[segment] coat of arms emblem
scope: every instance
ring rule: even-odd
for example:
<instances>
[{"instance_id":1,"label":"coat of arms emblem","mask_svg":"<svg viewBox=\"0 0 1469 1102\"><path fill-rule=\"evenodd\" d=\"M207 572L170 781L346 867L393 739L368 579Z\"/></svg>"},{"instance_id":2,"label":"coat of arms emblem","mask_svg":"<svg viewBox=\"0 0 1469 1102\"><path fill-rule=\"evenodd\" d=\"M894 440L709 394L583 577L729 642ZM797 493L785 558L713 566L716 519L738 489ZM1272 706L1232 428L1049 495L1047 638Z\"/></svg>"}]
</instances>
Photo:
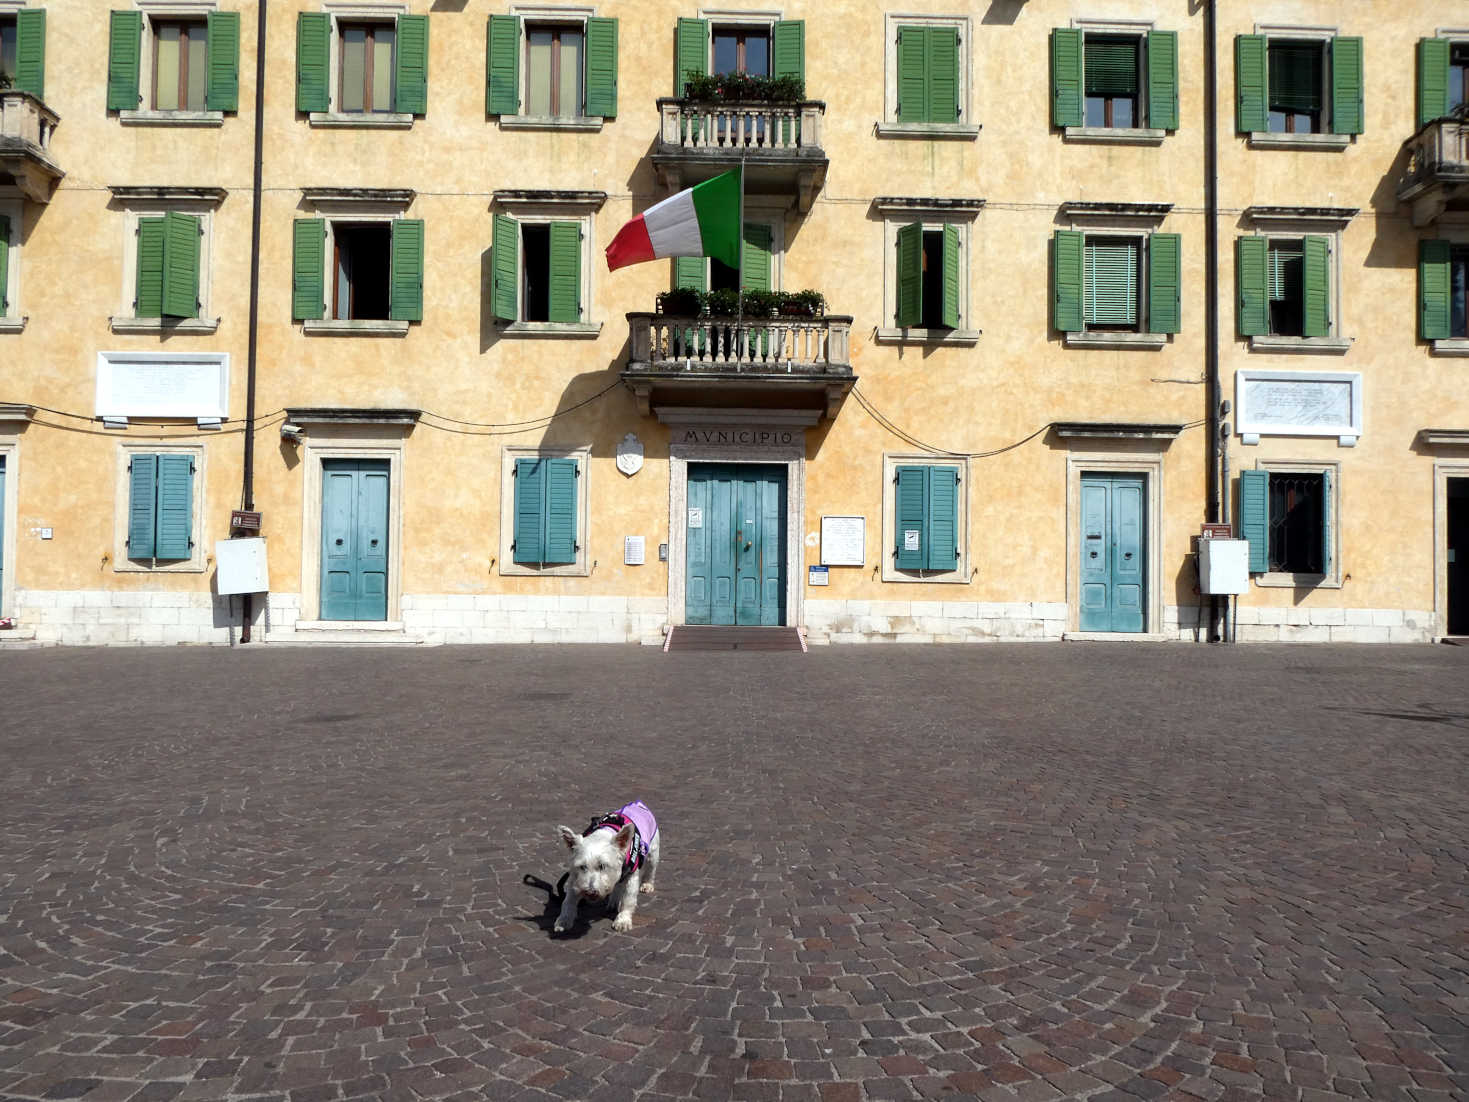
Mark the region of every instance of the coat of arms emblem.
<instances>
[{"instance_id":1,"label":"coat of arms emblem","mask_svg":"<svg viewBox=\"0 0 1469 1102\"><path fill-rule=\"evenodd\" d=\"M643 446L634 433L627 433L618 446L616 456L616 466L625 475L630 477L639 471L643 464L644 451Z\"/></svg>"}]
</instances>

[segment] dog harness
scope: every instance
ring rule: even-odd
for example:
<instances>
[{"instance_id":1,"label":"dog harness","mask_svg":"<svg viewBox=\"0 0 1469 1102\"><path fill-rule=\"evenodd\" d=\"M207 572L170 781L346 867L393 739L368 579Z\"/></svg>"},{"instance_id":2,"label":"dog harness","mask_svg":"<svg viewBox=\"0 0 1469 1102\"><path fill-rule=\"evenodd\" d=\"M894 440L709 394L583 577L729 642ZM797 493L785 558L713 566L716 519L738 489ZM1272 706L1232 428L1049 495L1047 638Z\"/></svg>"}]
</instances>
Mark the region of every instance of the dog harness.
<instances>
[{"instance_id":1,"label":"dog harness","mask_svg":"<svg viewBox=\"0 0 1469 1102\"><path fill-rule=\"evenodd\" d=\"M593 819L583 834L583 838L603 829L617 832L630 823L634 829L634 838L622 870L623 875L640 868L647 856L651 842L658 835L656 819L650 809L640 801L635 801L617 810Z\"/></svg>"}]
</instances>

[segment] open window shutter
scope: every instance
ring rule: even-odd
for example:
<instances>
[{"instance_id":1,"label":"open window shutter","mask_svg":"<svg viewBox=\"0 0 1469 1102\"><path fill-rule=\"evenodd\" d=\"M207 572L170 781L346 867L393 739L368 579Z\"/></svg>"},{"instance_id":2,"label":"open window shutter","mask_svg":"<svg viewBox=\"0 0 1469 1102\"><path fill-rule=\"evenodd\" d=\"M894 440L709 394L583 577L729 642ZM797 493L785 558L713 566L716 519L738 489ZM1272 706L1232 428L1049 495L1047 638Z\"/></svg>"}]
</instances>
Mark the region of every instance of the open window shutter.
<instances>
[{"instance_id":1,"label":"open window shutter","mask_svg":"<svg viewBox=\"0 0 1469 1102\"><path fill-rule=\"evenodd\" d=\"M679 257L674 259L674 288L706 291L706 257Z\"/></svg>"},{"instance_id":2,"label":"open window shutter","mask_svg":"<svg viewBox=\"0 0 1469 1102\"><path fill-rule=\"evenodd\" d=\"M804 33L805 25L803 20L782 20L775 23L772 34L772 75L776 77L793 77L804 82Z\"/></svg>"},{"instance_id":3,"label":"open window shutter","mask_svg":"<svg viewBox=\"0 0 1469 1102\"><path fill-rule=\"evenodd\" d=\"M1082 92L1082 63L1083 33L1078 29L1056 28L1052 30L1051 45L1052 105L1052 124L1057 127L1082 126L1084 119Z\"/></svg>"},{"instance_id":4,"label":"open window shutter","mask_svg":"<svg viewBox=\"0 0 1469 1102\"><path fill-rule=\"evenodd\" d=\"M944 326L955 329L959 328L962 273L960 267L960 235L956 226L945 225L943 229L943 289L942 322Z\"/></svg>"},{"instance_id":5,"label":"open window shutter","mask_svg":"<svg viewBox=\"0 0 1469 1102\"><path fill-rule=\"evenodd\" d=\"M519 231L518 223L508 216L498 215L494 218L492 257L492 313L496 319L512 322L517 321L519 299L517 278Z\"/></svg>"},{"instance_id":6,"label":"open window shutter","mask_svg":"<svg viewBox=\"0 0 1469 1102\"><path fill-rule=\"evenodd\" d=\"M9 249L12 233L12 224L9 218L0 215L0 317L9 314L8 293L8 271Z\"/></svg>"},{"instance_id":7,"label":"open window shutter","mask_svg":"<svg viewBox=\"0 0 1469 1102\"><path fill-rule=\"evenodd\" d=\"M542 461L546 471L546 492L544 555L542 561L546 563L571 563L576 561L577 539L577 461L573 459L559 458Z\"/></svg>"},{"instance_id":8,"label":"open window shutter","mask_svg":"<svg viewBox=\"0 0 1469 1102\"><path fill-rule=\"evenodd\" d=\"M1450 338L1451 276L1451 246L1449 241L1437 239L1420 240L1419 259L1419 287L1420 337L1426 341Z\"/></svg>"},{"instance_id":9,"label":"open window shutter","mask_svg":"<svg viewBox=\"0 0 1469 1102\"><path fill-rule=\"evenodd\" d=\"M1269 520L1269 473L1263 470L1241 470L1239 478L1239 517L1240 533L1249 543L1249 571L1253 573L1266 573L1269 568L1269 549L1268 542Z\"/></svg>"},{"instance_id":10,"label":"open window shutter","mask_svg":"<svg viewBox=\"0 0 1469 1102\"><path fill-rule=\"evenodd\" d=\"M1441 38L1427 38L1419 40L1417 47L1417 126L1421 127L1447 114L1448 106L1448 85L1450 65L1450 40Z\"/></svg>"},{"instance_id":11,"label":"open window shutter","mask_svg":"<svg viewBox=\"0 0 1469 1102\"><path fill-rule=\"evenodd\" d=\"M895 565L899 570L924 570L927 559L926 517L927 489L926 466L898 466L895 472ZM911 532L917 532L917 547L910 547L907 535Z\"/></svg>"},{"instance_id":12,"label":"open window shutter","mask_svg":"<svg viewBox=\"0 0 1469 1102\"><path fill-rule=\"evenodd\" d=\"M158 456L151 454L134 454L130 460L130 493L128 523L127 554L129 559L153 558L155 554L155 539Z\"/></svg>"},{"instance_id":13,"label":"open window shutter","mask_svg":"<svg viewBox=\"0 0 1469 1102\"><path fill-rule=\"evenodd\" d=\"M1177 33L1170 31L1150 31L1146 37L1148 84L1148 125L1154 129L1176 130L1178 126L1178 111Z\"/></svg>"},{"instance_id":14,"label":"open window shutter","mask_svg":"<svg viewBox=\"0 0 1469 1102\"><path fill-rule=\"evenodd\" d=\"M1323 337L1329 335L1330 321L1330 238L1314 235L1303 238L1303 335L1307 337Z\"/></svg>"},{"instance_id":15,"label":"open window shutter","mask_svg":"<svg viewBox=\"0 0 1469 1102\"><path fill-rule=\"evenodd\" d=\"M1332 574L1333 561L1332 488L1332 472L1324 469L1322 476L1321 530L1322 540L1322 573L1328 576Z\"/></svg>"},{"instance_id":16,"label":"open window shutter","mask_svg":"<svg viewBox=\"0 0 1469 1102\"><path fill-rule=\"evenodd\" d=\"M166 246L165 219L161 217L139 218L136 263L135 316L141 318L157 318L163 316L165 250Z\"/></svg>"},{"instance_id":17,"label":"open window shutter","mask_svg":"<svg viewBox=\"0 0 1469 1102\"><path fill-rule=\"evenodd\" d=\"M545 511L546 461L538 458L517 458L515 468L515 508L513 561L517 563L539 564L545 561L543 540Z\"/></svg>"},{"instance_id":18,"label":"open window shutter","mask_svg":"<svg viewBox=\"0 0 1469 1102\"><path fill-rule=\"evenodd\" d=\"M928 28L911 27L899 27L897 49L898 89L897 117L900 122L927 122L930 116L929 83L927 76L928 52Z\"/></svg>"},{"instance_id":19,"label":"open window shutter","mask_svg":"<svg viewBox=\"0 0 1469 1102\"><path fill-rule=\"evenodd\" d=\"M325 112L329 110L329 60L331 15L319 12L302 12L298 14L297 37L297 95L296 110L304 112Z\"/></svg>"},{"instance_id":20,"label":"open window shutter","mask_svg":"<svg viewBox=\"0 0 1469 1102\"><path fill-rule=\"evenodd\" d=\"M294 225L292 316L294 320L317 320L324 317L325 219L296 219Z\"/></svg>"},{"instance_id":21,"label":"open window shutter","mask_svg":"<svg viewBox=\"0 0 1469 1102\"><path fill-rule=\"evenodd\" d=\"M902 226L897 233L896 313L895 325L902 328L922 326L923 250L923 229L920 222Z\"/></svg>"},{"instance_id":22,"label":"open window shutter","mask_svg":"<svg viewBox=\"0 0 1469 1102\"><path fill-rule=\"evenodd\" d=\"M1360 134L1364 132L1363 41L1360 37L1338 36L1332 39L1331 50L1332 98L1331 119L1333 134Z\"/></svg>"},{"instance_id":23,"label":"open window shutter","mask_svg":"<svg viewBox=\"0 0 1469 1102\"><path fill-rule=\"evenodd\" d=\"M956 123L960 113L958 98L959 78L959 44L957 28L940 26L928 28L928 121L936 123Z\"/></svg>"},{"instance_id":24,"label":"open window shutter","mask_svg":"<svg viewBox=\"0 0 1469 1102\"><path fill-rule=\"evenodd\" d=\"M199 313L200 220L198 216L188 215L177 212L167 212L163 219L162 316L183 318L197 317Z\"/></svg>"},{"instance_id":25,"label":"open window shutter","mask_svg":"<svg viewBox=\"0 0 1469 1102\"><path fill-rule=\"evenodd\" d=\"M486 114L491 115L514 116L519 112L519 62L520 18L512 15L492 15L489 19L487 31L487 73Z\"/></svg>"},{"instance_id":26,"label":"open window shutter","mask_svg":"<svg viewBox=\"0 0 1469 1102\"><path fill-rule=\"evenodd\" d=\"M1265 36L1253 35L1238 35L1236 39L1237 131L1248 133L1261 132L1268 130L1266 99L1266 66L1267 44Z\"/></svg>"},{"instance_id":27,"label":"open window shutter","mask_svg":"<svg viewBox=\"0 0 1469 1102\"><path fill-rule=\"evenodd\" d=\"M240 20L238 11L208 12L206 37L207 63L206 108L211 111L234 112L238 110L238 79L240 40Z\"/></svg>"},{"instance_id":28,"label":"open window shutter","mask_svg":"<svg viewBox=\"0 0 1469 1102\"><path fill-rule=\"evenodd\" d=\"M549 289L548 320L552 322L577 322L581 320L580 290L581 244L581 224L576 222L553 222L549 228Z\"/></svg>"},{"instance_id":29,"label":"open window shutter","mask_svg":"<svg viewBox=\"0 0 1469 1102\"><path fill-rule=\"evenodd\" d=\"M618 21L614 18L589 18L586 23L585 113L590 116L614 118L618 111Z\"/></svg>"},{"instance_id":30,"label":"open window shutter","mask_svg":"<svg viewBox=\"0 0 1469 1102\"><path fill-rule=\"evenodd\" d=\"M193 460L191 456L180 454L161 454L157 457L157 515L154 557L160 559L181 560L191 558Z\"/></svg>"},{"instance_id":31,"label":"open window shutter","mask_svg":"<svg viewBox=\"0 0 1469 1102\"><path fill-rule=\"evenodd\" d=\"M1177 334L1180 330L1181 236L1177 234L1155 233L1149 238L1148 289L1148 331L1154 333Z\"/></svg>"},{"instance_id":32,"label":"open window shutter","mask_svg":"<svg viewBox=\"0 0 1469 1102\"><path fill-rule=\"evenodd\" d=\"M400 15L397 19L397 37L395 53L395 80L394 105L397 112L421 116L426 114L429 37L429 17L425 15Z\"/></svg>"},{"instance_id":33,"label":"open window shutter","mask_svg":"<svg viewBox=\"0 0 1469 1102\"><path fill-rule=\"evenodd\" d=\"M42 9L21 9L15 13L16 23L16 66L13 85L16 90L29 92L44 101L46 11Z\"/></svg>"},{"instance_id":34,"label":"open window shutter","mask_svg":"<svg viewBox=\"0 0 1469 1102\"><path fill-rule=\"evenodd\" d=\"M748 291L768 291L772 289L772 260L771 256L772 232L770 225L763 223L744 223L744 246L742 260L741 281L742 289Z\"/></svg>"},{"instance_id":35,"label":"open window shutter","mask_svg":"<svg viewBox=\"0 0 1469 1102\"><path fill-rule=\"evenodd\" d=\"M925 567L932 570L954 570L959 556L957 522L958 472L954 467L931 466L927 468L928 536L928 548Z\"/></svg>"},{"instance_id":36,"label":"open window shutter","mask_svg":"<svg viewBox=\"0 0 1469 1102\"><path fill-rule=\"evenodd\" d=\"M108 110L136 110L140 103L139 82L142 24L142 12L135 11L111 11L110 16L110 35L107 104Z\"/></svg>"},{"instance_id":37,"label":"open window shutter","mask_svg":"<svg viewBox=\"0 0 1469 1102\"><path fill-rule=\"evenodd\" d=\"M679 18L676 27L674 97L683 97L686 77L691 72L702 76L707 73L708 46L708 21L703 19Z\"/></svg>"},{"instance_id":38,"label":"open window shutter","mask_svg":"<svg viewBox=\"0 0 1469 1102\"><path fill-rule=\"evenodd\" d=\"M1238 327L1240 336L1266 335L1269 331L1268 288L1268 240L1258 236L1243 236L1237 239L1236 262L1236 273L1238 304Z\"/></svg>"},{"instance_id":39,"label":"open window shutter","mask_svg":"<svg viewBox=\"0 0 1469 1102\"><path fill-rule=\"evenodd\" d=\"M1053 325L1060 332L1080 332L1084 330L1083 311L1083 290L1084 236L1083 232L1062 230L1055 233L1053 243Z\"/></svg>"},{"instance_id":40,"label":"open window shutter","mask_svg":"<svg viewBox=\"0 0 1469 1102\"><path fill-rule=\"evenodd\" d=\"M390 273L390 302L389 315L391 320L422 321L422 290L424 255L424 222L419 219L400 219L392 223Z\"/></svg>"}]
</instances>

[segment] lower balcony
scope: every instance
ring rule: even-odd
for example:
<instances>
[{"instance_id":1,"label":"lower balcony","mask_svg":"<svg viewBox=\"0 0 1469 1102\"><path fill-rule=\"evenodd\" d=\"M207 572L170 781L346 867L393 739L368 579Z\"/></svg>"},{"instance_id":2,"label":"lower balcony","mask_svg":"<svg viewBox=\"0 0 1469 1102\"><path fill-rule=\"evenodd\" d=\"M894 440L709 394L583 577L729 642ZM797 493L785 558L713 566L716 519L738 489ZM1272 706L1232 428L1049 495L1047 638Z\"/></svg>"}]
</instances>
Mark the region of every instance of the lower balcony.
<instances>
[{"instance_id":1,"label":"lower balcony","mask_svg":"<svg viewBox=\"0 0 1469 1102\"><path fill-rule=\"evenodd\" d=\"M1397 187L1397 200L1411 204L1411 219L1415 228L1431 225L1447 210L1469 210L1469 119L1461 114L1439 119L1425 125L1405 145L1409 153L1408 166Z\"/></svg>"},{"instance_id":2,"label":"lower balcony","mask_svg":"<svg viewBox=\"0 0 1469 1102\"><path fill-rule=\"evenodd\" d=\"M13 89L0 90L0 185L8 177L26 198L41 203L48 203L57 183L65 174L51 158L50 149L52 135L59 120L57 115L32 93Z\"/></svg>"},{"instance_id":3,"label":"lower balcony","mask_svg":"<svg viewBox=\"0 0 1469 1102\"><path fill-rule=\"evenodd\" d=\"M636 398L642 415L650 415L655 404L773 408L815 408L833 419L856 381L850 363L851 316L744 318L683 317L658 313L628 313L632 352L621 379Z\"/></svg>"}]
</instances>

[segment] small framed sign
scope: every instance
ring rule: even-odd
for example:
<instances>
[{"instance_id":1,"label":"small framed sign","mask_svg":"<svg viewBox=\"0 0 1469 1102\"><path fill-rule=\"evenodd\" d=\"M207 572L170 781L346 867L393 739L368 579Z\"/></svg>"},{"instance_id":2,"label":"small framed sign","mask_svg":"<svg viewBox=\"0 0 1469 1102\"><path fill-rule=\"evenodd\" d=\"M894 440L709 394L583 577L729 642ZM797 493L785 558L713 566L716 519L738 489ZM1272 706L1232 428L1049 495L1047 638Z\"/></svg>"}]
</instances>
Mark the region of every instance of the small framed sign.
<instances>
[{"instance_id":1,"label":"small framed sign","mask_svg":"<svg viewBox=\"0 0 1469 1102\"><path fill-rule=\"evenodd\" d=\"M645 561L645 538L639 535L625 537L624 550L624 559L625 565L643 565Z\"/></svg>"},{"instance_id":2,"label":"small framed sign","mask_svg":"<svg viewBox=\"0 0 1469 1102\"><path fill-rule=\"evenodd\" d=\"M823 565L852 566L863 566L865 562L865 516L838 515L821 517L821 557Z\"/></svg>"},{"instance_id":3,"label":"small framed sign","mask_svg":"<svg viewBox=\"0 0 1469 1102\"><path fill-rule=\"evenodd\" d=\"M827 566L821 565L810 565L808 568L808 584L812 586L827 586L829 583L829 570Z\"/></svg>"}]
</instances>

